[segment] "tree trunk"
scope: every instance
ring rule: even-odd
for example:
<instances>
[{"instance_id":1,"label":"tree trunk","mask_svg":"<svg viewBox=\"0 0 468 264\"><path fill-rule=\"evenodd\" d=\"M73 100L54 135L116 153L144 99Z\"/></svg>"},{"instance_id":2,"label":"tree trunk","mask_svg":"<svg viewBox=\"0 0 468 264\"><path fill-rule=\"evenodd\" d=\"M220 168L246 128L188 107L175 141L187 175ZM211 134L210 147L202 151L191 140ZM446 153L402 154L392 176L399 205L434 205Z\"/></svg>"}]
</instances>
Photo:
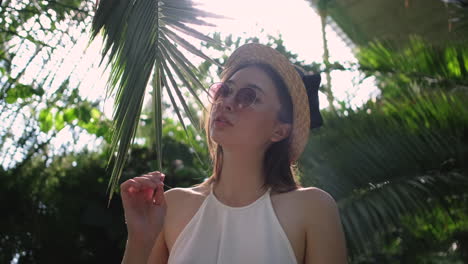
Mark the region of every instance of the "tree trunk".
<instances>
[{"instance_id":1,"label":"tree trunk","mask_svg":"<svg viewBox=\"0 0 468 264\"><path fill-rule=\"evenodd\" d=\"M324 86L325 90L324 91L327 97L328 102L329 104L329 108L332 112L336 112L336 110L333 103L334 102L334 98L333 93L331 87L331 77L330 70L329 53L327 40L326 33L326 25L327 13L326 9L323 9L319 10L321 21L322 36L324 53L323 54L323 61L325 65L325 69L326 79L327 83Z\"/></svg>"}]
</instances>

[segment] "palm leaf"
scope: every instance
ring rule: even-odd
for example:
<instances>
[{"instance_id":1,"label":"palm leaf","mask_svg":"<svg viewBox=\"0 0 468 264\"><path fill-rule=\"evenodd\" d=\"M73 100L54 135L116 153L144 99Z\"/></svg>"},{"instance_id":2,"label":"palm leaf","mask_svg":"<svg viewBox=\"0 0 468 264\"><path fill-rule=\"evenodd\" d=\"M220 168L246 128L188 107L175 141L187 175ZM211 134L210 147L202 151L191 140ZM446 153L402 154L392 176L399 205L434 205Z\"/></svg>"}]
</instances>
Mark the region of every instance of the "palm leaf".
<instances>
[{"instance_id":1,"label":"palm leaf","mask_svg":"<svg viewBox=\"0 0 468 264\"><path fill-rule=\"evenodd\" d=\"M372 74L376 72L400 74L407 78L416 79L429 80L433 83L436 81L449 81L466 85L466 81L468 77L468 48L463 44L449 42L444 45L438 45L432 44L417 36L411 36L409 42L402 48L400 43L389 41L375 41L370 43L365 47L361 47L357 55L362 69Z\"/></svg>"},{"instance_id":2,"label":"palm leaf","mask_svg":"<svg viewBox=\"0 0 468 264\"><path fill-rule=\"evenodd\" d=\"M154 93L153 102L153 118L155 127L156 135L156 142L157 153L158 157L157 158L158 168L162 168L162 151L161 153L162 145L162 88L161 81L162 79L160 65L156 62L153 81L153 95Z\"/></svg>"},{"instance_id":3,"label":"palm leaf","mask_svg":"<svg viewBox=\"0 0 468 264\"><path fill-rule=\"evenodd\" d=\"M190 83L189 83L187 79L191 80L195 80L195 81L194 85L203 89L203 85L201 83L196 77L193 71L190 70L180 69L179 68L173 60L172 62L171 56L165 53L164 54L165 50L163 48L163 54L180 80L182 81L184 86L188 88L189 92L192 94L199 104L203 106L201 101L197 94ZM162 46L163 45L167 45L167 42L161 41Z\"/></svg>"},{"instance_id":4,"label":"palm leaf","mask_svg":"<svg viewBox=\"0 0 468 264\"><path fill-rule=\"evenodd\" d=\"M169 87L174 90L188 117L193 121L191 114L180 89L176 84L176 77L195 98L200 103L200 99L196 95L194 86L202 87L201 83L195 80L195 68L179 49L180 47L193 54L211 62L216 63L197 48L184 39L181 33L220 47L216 41L202 33L190 27L189 25L201 25L208 26L213 25L202 20L207 17L222 18L217 15L197 9L191 0L163 0L159 1L149 0L132 1L124 0L104 0L100 2L93 21L91 41L101 32L105 35L101 64L107 56L111 68L110 75L106 89L109 94L115 94L115 104L111 152L116 154L109 159L109 164L114 160L111 178L109 182L110 201L119 181L137 126L146 89L151 76L153 76L153 100L154 106L153 113L155 120L155 131L157 140L158 170L162 170L161 157L162 120L161 115L162 88L166 87L175 110L182 123L183 117Z\"/></svg>"}]
</instances>

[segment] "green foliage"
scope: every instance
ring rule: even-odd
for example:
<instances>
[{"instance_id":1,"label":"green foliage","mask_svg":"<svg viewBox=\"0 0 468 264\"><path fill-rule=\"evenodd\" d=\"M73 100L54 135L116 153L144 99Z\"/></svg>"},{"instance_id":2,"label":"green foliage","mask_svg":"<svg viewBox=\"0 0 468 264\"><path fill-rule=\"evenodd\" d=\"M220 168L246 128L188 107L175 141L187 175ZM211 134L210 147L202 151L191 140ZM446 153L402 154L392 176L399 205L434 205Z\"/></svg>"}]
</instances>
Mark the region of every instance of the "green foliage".
<instances>
[{"instance_id":1,"label":"green foliage","mask_svg":"<svg viewBox=\"0 0 468 264\"><path fill-rule=\"evenodd\" d=\"M74 20L83 21L91 12L90 5L85 4L92 1L82 0L67 0L63 1L47 0L34 2L34 4L22 1L6 1L2 5L0 1L0 15L3 19L0 20L0 44L6 43L16 37L22 38L38 45L47 45L38 35L34 34L30 28L24 27L34 21L40 22L40 30L47 31L54 31L60 23L70 17L73 17Z\"/></svg>"},{"instance_id":2,"label":"green foliage","mask_svg":"<svg viewBox=\"0 0 468 264\"><path fill-rule=\"evenodd\" d=\"M15 87L11 88L7 91L5 101L10 104L15 103L19 98L24 99L28 98L34 95L42 96L44 94L44 90L40 87L38 89L34 89L31 85L17 84Z\"/></svg>"},{"instance_id":3,"label":"green foliage","mask_svg":"<svg viewBox=\"0 0 468 264\"><path fill-rule=\"evenodd\" d=\"M19 170L11 170L0 174L1 201L1 209L10 212L1 219L0 244L0 262L9 263L17 253L19 263L89 263L118 262L125 242L125 228L121 205L113 204L110 208L106 208L105 183L105 170L103 158L96 154L84 153L76 156L60 157L55 157L53 162L47 165L38 157L33 159L28 165Z\"/></svg>"},{"instance_id":4,"label":"green foliage","mask_svg":"<svg viewBox=\"0 0 468 264\"><path fill-rule=\"evenodd\" d=\"M99 109L99 102L92 102L81 98L76 87L80 85L80 77L76 78L72 73L68 76L63 76L64 72L54 72L54 68L63 69L64 59L57 63L57 58L65 54L58 54L53 52L78 41L76 36L83 32L90 20L94 1L89 0L43 1L31 3L13 0L12 1L3 1L0 7L0 62L0 112L2 123L0 127L0 162L4 168L20 166L36 155L50 156L64 146L49 145L61 132L76 133L85 131L108 140L109 121L102 116L91 118L89 112ZM66 143L69 150L71 142L76 136Z\"/></svg>"},{"instance_id":5,"label":"green foliage","mask_svg":"<svg viewBox=\"0 0 468 264\"><path fill-rule=\"evenodd\" d=\"M406 215L401 218L401 223L400 227L387 234L385 240L385 244L381 245L379 249L370 254L362 255L354 259L353 263L445 263L458 264L465 263L466 257L466 245L468 237L468 217L466 213L466 202L467 196L461 199L451 199L446 202L450 203L448 212L440 207L435 207L425 215L413 216Z\"/></svg>"},{"instance_id":6,"label":"green foliage","mask_svg":"<svg viewBox=\"0 0 468 264\"><path fill-rule=\"evenodd\" d=\"M338 115L324 113L326 127L313 133L302 159L305 173L302 179L305 185L315 185L329 192L337 199L349 244L351 255L356 257L365 252L377 252L382 245L379 241L396 228L401 228L401 217L405 216L413 218L432 213L432 209L438 207L450 209L445 201L449 196L458 200L468 187L468 169L464 161L468 159L468 140L465 135L468 128L468 108L465 102L468 96L464 93L447 94L442 91L415 95L404 100L375 104L370 102L364 107L355 111L347 109Z\"/></svg>"},{"instance_id":7,"label":"green foliage","mask_svg":"<svg viewBox=\"0 0 468 264\"><path fill-rule=\"evenodd\" d=\"M54 128L58 132L67 125L80 127L87 131L88 133L93 134L99 137L103 137L110 143L110 136L109 132L111 124L93 104L85 101L75 106L70 104L67 108L62 107L50 108L44 109L40 111L38 121L42 132L47 132Z\"/></svg>"},{"instance_id":8,"label":"green foliage","mask_svg":"<svg viewBox=\"0 0 468 264\"><path fill-rule=\"evenodd\" d=\"M421 89L445 89L449 90L460 86L464 86L468 85L468 49L465 45L448 43L444 46L431 44L418 37L411 37L410 42L400 49L397 43L378 41L372 42L366 47L361 47L357 55L360 64L360 68L370 76L376 76L383 96L389 98L404 98Z\"/></svg>"},{"instance_id":9,"label":"green foliage","mask_svg":"<svg viewBox=\"0 0 468 264\"><path fill-rule=\"evenodd\" d=\"M415 37L407 47L395 50L389 43L377 42L360 50L360 69L377 78L383 97L356 110L344 108L335 113L323 112L326 126L318 131L313 131L309 145L303 156L302 184L318 186L331 193L338 201L353 263L459 263L468 261L467 178L467 96L464 90L467 83L467 49L463 46L434 47ZM69 33L58 30L58 22L85 21L95 1L68 0L64 1L41 1L34 4L2 5L0 27L0 72L4 78L0 80L0 107L6 120L16 120L18 116L27 122L22 136L17 138L6 124L0 136L1 159L26 152L24 159L5 171L0 169L0 210L9 213L0 219L0 262L8 263L17 255L19 263L104 263L120 261L126 236L119 196L107 207L105 192L107 175L104 163L115 149L105 149L104 153L59 154L48 151L50 141L63 129L81 129L110 141L111 123L101 114L97 103L84 100L67 78L51 93L55 72L29 83L21 79L29 64L16 76L11 76L16 49L24 48L22 43L32 43L36 51L48 46L27 25L39 23L41 32L51 32L59 38ZM200 182L211 173L205 139L196 137L197 127L162 118L161 89L166 88L178 118L183 116L175 102L190 94L196 98L212 78L213 66L219 74L220 66L227 60L226 48L234 49L247 42L259 42L259 37L245 39L228 36L222 41L220 34L212 35L215 42L226 42L225 48L210 43L211 39L190 28L188 24L205 25L200 18L212 15L195 8L188 2L148 1L125 2L101 1L94 22L94 37L101 29L105 34L104 56L109 55L112 75L108 85L109 94L115 91L119 104L114 125L114 147L119 144L119 157L111 162L122 171L122 179L114 178L115 186L126 179L164 167L167 187L188 187ZM328 65L306 65L286 48L281 38L269 36L266 44L275 48L308 71L321 72L333 69L350 70L337 63ZM153 73L153 113L140 119L143 94ZM211 60L185 40L188 36L208 41L204 48L224 51L220 57ZM179 48L206 59L198 68L186 59ZM193 124L198 124L192 105L182 100L181 104ZM123 162L134 133L136 138L125 167ZM18 139L12 147L3 147L12 139ZM156 157L161 157L159 166Z\"/></svg>"},{"instance_id":10,"label":"green foliage","mask_svg":"<svg viewBox=\"0 0 468 264\"><path fill-rule=\"evenodd\" d=\"M50 111L50 109L42 109L39 115L39 122L41 131L46 132L48 132L53 126L53 115Z\"/></svg>"},{"instance_id":11,"label":"green foliage","mask_svg":"<svg viewBox=\"0 0 468 264\"><path fill-rule=\"evenodd\" d=\"M126 239L126 231L120 197L118 195L107 208L106 188L108 173L106 169L106 162L110 149L104 148L103 154L86 152L67 155L57 155L49 162L44 162L40 156L36 156L21 167L0 172L0 210L10 212L0 219L0 263L8 263L19 253L19 263L115 263L121 260ZM202 143L192 146L185 142L185 134L180 125L170 119L166 119L163 133L164 153L163 165L166 169L166 186L188 187L200 182L207 177L206 170L200 165L190 148L203 149ZM146 147L134 146L120 182L148 172L156 170L155 153Z\"/></svg>"}]
</instances>

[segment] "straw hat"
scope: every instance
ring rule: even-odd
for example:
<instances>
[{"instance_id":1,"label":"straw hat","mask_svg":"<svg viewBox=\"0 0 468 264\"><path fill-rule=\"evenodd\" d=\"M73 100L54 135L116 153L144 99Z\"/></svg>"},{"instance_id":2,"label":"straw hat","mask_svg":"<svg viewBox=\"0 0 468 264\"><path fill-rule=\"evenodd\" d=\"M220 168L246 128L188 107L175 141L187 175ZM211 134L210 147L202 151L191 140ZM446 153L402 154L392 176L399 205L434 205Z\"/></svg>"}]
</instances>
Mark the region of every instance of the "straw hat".
<instances>
[{"instance_id":1,"label":"straw hat","mask_svg":"<svg viewBox=\"0 0 468 264\"><path fill-rule=\"evenodd\" d=\"M272 69L276 71L283 80L287 88L292 99L293 107L293 118L292 129L290 139L290 162L294 162L298 160L303 151L308 140L311 126L310 109L307 91L303 79L303 73L298 70L286 57L274 49L264 45L255 43L250 43L242 46L235 50L229 58L225 65L225 69L221 75L222 78L232 76L242 65L257 64L264 64L269 65ZM320 83L320 76L318 76Z\"/></svg>"}]
</instances>

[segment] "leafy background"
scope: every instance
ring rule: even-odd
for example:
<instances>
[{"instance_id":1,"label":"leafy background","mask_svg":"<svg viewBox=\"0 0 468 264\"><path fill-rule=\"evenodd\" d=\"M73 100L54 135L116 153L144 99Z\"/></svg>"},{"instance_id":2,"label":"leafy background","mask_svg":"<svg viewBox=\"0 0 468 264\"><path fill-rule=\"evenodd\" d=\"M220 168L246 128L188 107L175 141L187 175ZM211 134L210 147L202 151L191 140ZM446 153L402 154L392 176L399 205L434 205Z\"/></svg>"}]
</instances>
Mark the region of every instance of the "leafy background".
<instances>
[{"instance_id":1,"label":"leafy background","mask_svg":"<svg viewBox=\"0 0 468 264\"><path fill-rule=\"evenodd\" d=\"M203 109L195 97L203 95L203 87L213 80L232 49L248 42L260 42L259 36L239 37L217 33L202 36L188 25L205 24L203 17L219 17L194 7L184 9L191 1L161 1L157 7L154 1L140 1L130 9L125 1L116 6L109 5L110 1L43 1L30 4L8 1L0 2L0 99L0 161L0 209L4 212L0 220L0 263L15 263L120 263L125 244L126 234L120 198L117 192L108 205L109 183L117 185L128 178L161 168L167 173L166 188L187 187L200 182L211 173L204 135L200 131L198 111ZM464 42L433 43L422 36L410 36L406 42L396 42L388 39L360 40L356 55L358 63L332 62L325 48L323 61L307 64L285 46L281 36L266 36L261 42L273 47L308 71L321 72L326 80L335 71L359 72L362 79L375 78L380 95L357 107L346 101L338 101L327 81L320 89L332 106L322 111L326 126L313 132L301 161L301 181L304 186L317 186L332 194L337 201L346 234L350 263L468 263L467 175L468 141L467 73L468 51ZM69 56L76 47L69 45L92 35L97 40L103 32L104 51L101 63L109 66L108 94L115 96L118 107L112 121L102 113L102 99L91 99L80 92L89 85L81 78L83 65L76 62L65 79L59 77L71 62L54 60L56 53ZM340 22L339 1L310 1L322 17L323 29L329 24L330 17ZM466 29L466 6L463 1L452 1L453 14L459 14L457 30ZM180 38L187 35L201 39L201 44L196 47ZM187 52L204 58L196 65L188 60ZM146 105L142 99L145 89L150 89L153 98ZM89 146L78 146L83 134L92 139ZM135 14L152 8L160 10L148 16ZM160 100L164 92L172 92L173 100ZM219 56L208 58L210 51L216 51ZM123 16L127 30L121 31ZM325 45L328 39L324 32L322 40ZM184 117L187 122L182 123L177 117ZM180 98L187 98L184 106Z\"/></svg>"}]
</instances>

